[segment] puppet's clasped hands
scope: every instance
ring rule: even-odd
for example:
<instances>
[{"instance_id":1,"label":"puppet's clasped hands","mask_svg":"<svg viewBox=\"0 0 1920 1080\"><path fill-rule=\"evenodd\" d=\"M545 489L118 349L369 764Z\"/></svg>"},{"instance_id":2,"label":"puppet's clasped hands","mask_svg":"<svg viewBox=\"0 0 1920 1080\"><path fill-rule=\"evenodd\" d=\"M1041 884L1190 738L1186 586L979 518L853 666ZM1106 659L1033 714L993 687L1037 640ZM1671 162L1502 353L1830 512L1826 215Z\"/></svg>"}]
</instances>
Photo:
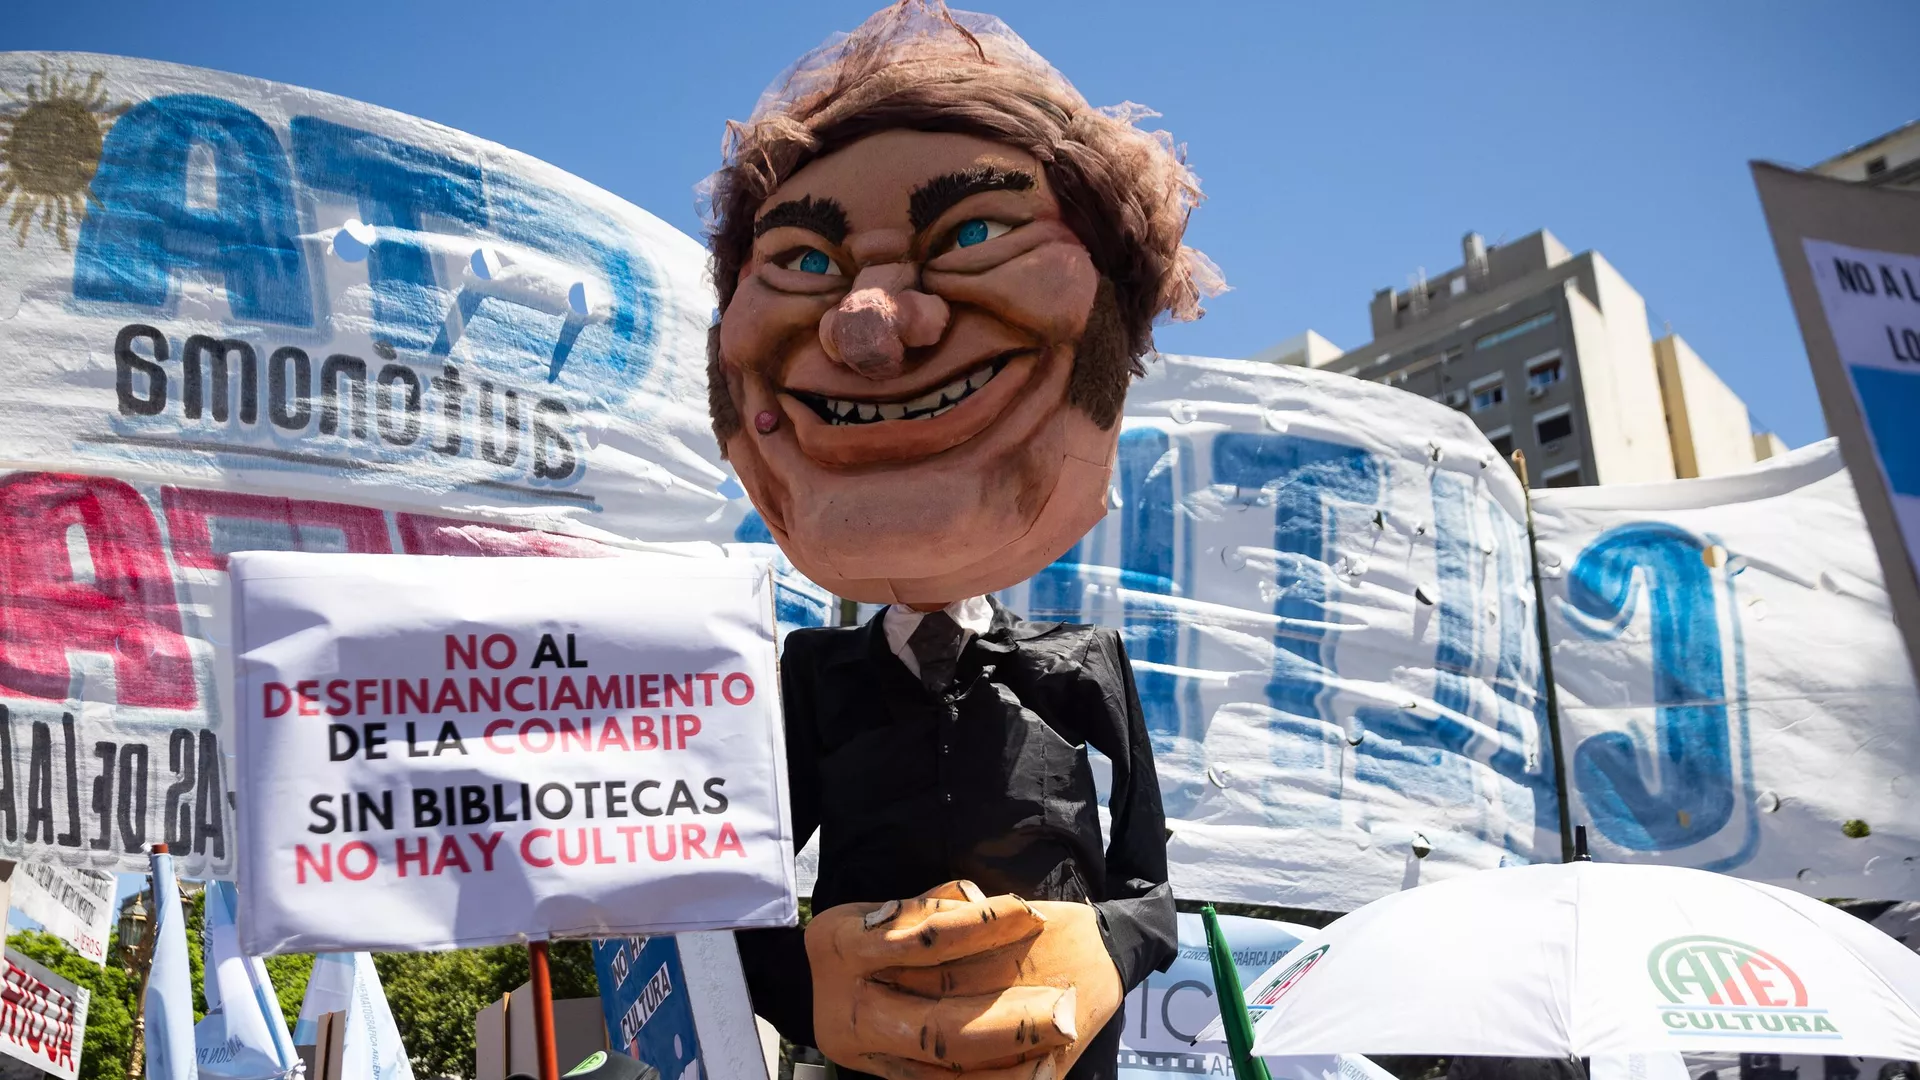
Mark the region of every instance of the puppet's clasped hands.
<instances>
[{"instance_id":1,"label":"puppet's clasped hands","mask_svg":"<svg viewBox=\"0 0 1920 1080\"><path fill-rule=\"evenodd\" d=\"M947 883L910 900L840 905L819 914L808 927L806 943L815 985L815 1027L823 1055L892 1080L932 1080L960 1074L985 1080L1052 1080L1072 1067L1087 1036L1102 1029L1121 1004L1122 987L1099 930L1095 908L1087 904L1023 900L1011 894L988 898L969 881Z\"/></svg>"}]
</instances>

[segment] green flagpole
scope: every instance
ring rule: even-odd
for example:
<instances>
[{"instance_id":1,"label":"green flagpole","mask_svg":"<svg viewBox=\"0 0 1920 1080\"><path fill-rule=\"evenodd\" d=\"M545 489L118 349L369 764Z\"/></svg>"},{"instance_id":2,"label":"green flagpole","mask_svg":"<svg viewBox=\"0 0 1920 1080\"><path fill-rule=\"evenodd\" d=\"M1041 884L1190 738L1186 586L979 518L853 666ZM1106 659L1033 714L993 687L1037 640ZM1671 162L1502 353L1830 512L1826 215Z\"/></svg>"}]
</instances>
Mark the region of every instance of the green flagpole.
<instances>
[{"instance_id":1,"label":"green flagpole","mask_svg":"<svg viewBox=\"0 0 1920 1080\"><path fill-rule=\"evenodd\" d=\"M1205 928L1214 983L1236 1080L1270 1080L1264 1061L1252 1053L1253 1033L1237 968L1213 907L1207 904L1201 911Z\"/></svg>"}]
</instances>

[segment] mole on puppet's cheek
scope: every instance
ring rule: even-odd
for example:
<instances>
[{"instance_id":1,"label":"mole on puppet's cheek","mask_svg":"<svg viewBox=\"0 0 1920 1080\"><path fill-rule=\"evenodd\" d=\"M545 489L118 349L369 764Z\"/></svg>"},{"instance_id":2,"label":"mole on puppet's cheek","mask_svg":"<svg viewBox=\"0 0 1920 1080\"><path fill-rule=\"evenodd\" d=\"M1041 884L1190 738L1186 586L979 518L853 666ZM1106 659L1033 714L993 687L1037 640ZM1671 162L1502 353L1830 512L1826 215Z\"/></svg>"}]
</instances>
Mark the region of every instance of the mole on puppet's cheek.
<instances>
[{"instance_id":1,"label":"mole on puppet's cheek","mask_svg":"<svg viewBox=\"0 0 1920 1080\"><path fill-rule=\"evenodd\" d=\"M972 136L889 130L808 164L765 200L752 253L721 322L721 349L741 430L727 444L744 486L791 560L817 582L854 599L956 599L1010 586L1068 548L1101 513L1117 429L1099 432L1068 400L1068 385L1099 282L1087 251L1064 222L1038 162L1020 151Z\"/></svg>"}]
</instances>

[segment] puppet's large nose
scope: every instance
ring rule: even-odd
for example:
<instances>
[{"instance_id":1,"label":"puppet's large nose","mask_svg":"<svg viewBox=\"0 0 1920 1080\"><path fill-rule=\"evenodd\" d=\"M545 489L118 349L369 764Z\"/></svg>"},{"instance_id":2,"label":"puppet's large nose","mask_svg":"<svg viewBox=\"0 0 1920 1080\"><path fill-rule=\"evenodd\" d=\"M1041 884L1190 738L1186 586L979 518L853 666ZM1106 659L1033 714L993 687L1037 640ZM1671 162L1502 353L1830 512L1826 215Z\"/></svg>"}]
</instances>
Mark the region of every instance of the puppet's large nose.
<instances>
[{"instance_id":1,"label":"puppet's large nose","mask_svg":"<svg viewBox=\"0 0 1920 1080\"><path fill-rule=\"evenodd\" d=\"M870 266L859 271L847 296L821 319L819 334L829 358L872 380L891 379L903 372L906 348L936 345L948 324L949 308L943 299L918 289L919 267L914 264L904 262Z\"/></svg>"}]
</instances>

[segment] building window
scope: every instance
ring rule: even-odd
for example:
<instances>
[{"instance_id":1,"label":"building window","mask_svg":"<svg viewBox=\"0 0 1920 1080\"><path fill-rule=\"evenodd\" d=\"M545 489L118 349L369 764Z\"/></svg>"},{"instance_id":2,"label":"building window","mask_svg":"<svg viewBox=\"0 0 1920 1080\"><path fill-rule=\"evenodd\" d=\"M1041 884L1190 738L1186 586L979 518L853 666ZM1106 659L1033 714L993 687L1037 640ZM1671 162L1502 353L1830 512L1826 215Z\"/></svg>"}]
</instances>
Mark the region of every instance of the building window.
<instances>
[{"instance_id":1,"label":"building window","mask_svg":"<svg viewBox=\"0 0 1920 1080\"><path fill-rule=\"evenodd\" d=\"M1505 401L1504 384L1501 375L1493 375L1477 381L1470 386L1472 411L1477 412L1494 407Z\"/></svg>"},{"instance_id":2,"label":"building window","mask_svg":"<svg viewBox=\"0 0 1920 1080\"><path fill-rule=\"evenodd\" d=\"M1531 396L1538 396L1563 378L1563 366L1561 358L1556 354L1550 358L1531 363L1528 367L1527 387Z\"/></svg>"},{"instance_id":3,"label":"building window","mask_svg":"<svg viewBox=\"0 0 1920 1080\"><path fill-rule=\"evenodd\" d=\"M1564 488L1581 486L1582 480L1579 462L1574 462L1555 468L1543 474L1541 486L1549 488Z\"/></svg>"},{"instance_id":4,"label":"building window","mask_svg":"<svg viewBox=\"0 0 1920 1080\"><path fill-rule=\"evenodd\" d=\"M1489 348L1555 322L1557 317L1556 312L1548 311L1492 332L1477 339L1474 344L1476 351Z\"/></svg>"},{"instance_id":5,"label":"building window","mask_svg":"<svg viewBox=\"0 0 1920 1080\"><path fill-rule=\"evenodd\" d=\"M1865 172L1868 177L1876 176L1887 171L1888 162L1884 156L1879 156L1867 161L1865 165Z\"/></svg>"},{"instance_id":6,"label":"building window","mask_svg":"<svg viewBox=\"0 0 1920 1080\"><path fill-rule=\"evenodd\" d=\"M1540 444L1547 445L1569 437L1574 432L1570 408L1563 408L1550 414L1535 418L1536 439Z\"/></svg>"},{"instance_id":7,"label":"building window","mask_svg":"<svg viewBox=\"0 0 1920 1080\"><path fill-rule=\"evenodd\" d=\"M1510 427L1503 427L1487 433L1487 438L1495 450L1503 460L1510 458L1514 448Z\"/></svg>"}]
</instances>

